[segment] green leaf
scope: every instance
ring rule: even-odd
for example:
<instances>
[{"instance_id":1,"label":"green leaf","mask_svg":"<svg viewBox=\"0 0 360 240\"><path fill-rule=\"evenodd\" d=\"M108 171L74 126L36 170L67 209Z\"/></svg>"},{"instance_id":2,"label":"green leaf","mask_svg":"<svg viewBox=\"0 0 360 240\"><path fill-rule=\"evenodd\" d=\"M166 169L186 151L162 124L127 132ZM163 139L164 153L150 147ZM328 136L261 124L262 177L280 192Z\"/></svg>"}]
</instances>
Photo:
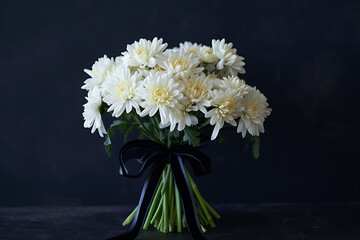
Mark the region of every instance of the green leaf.
<instances>
[{"instance_id":1,"label":"green leaf","mask_svg":"<svg viewBox=\"0 0 360 240\"><path fill-rule=\"evenodd\" d=\"M114 120L112 124L111 124L109 129L114 129L119 126L120 128L120 125L122 129L124 125L125 127L127 126L127 122L123 120L117 119L118 120Z\"/></svg>"},{"instance_id":2,"label":"green leaf","mask_svg":"<svg viewBox=\"0 0 360 240\"><path fill-rule=\"evenodd\" d=\"M159 138L161 142L165 142L165 138L166 140L164 132L167 133L165 131L167 130L164 129L160 129L159 134ZM166 133L166 137L167 137L167 135Z\"/></svg>"},{"instance_id":3,"label":"green leaf","mask_svg":"<svg viewBox=\"0 0 360 240\"><path fill-rule=\"evenodd\" d=\"M202 128L207 126L210 125L210 118L209 118L205 120L204 123L201 124L199 128Z\"/></svg>"},{"instance_id":4,"label":"green leaf","mask_svg":"<svg viewBox=\"0 0 360 240\"><path fill-rule=\"evenodd\" d=\"M180 132L176 129L174 129L172 133L173 133L174 138L176 139L180 137Z\"/></svg>"},{"instance_id":5,"label":"green leaf","mask_svg":"<svg viewBox=\"0 0 360 240\"><path fill-rule=\"evenodd\" d=\"M103 100L99 108L99 111L101 115L107 110L107 106L105 102L104 104Z\"/></svg>"},{"instance_id":6,"label":"green leaf","mask_svg":"<svg viewBox=\"0 0 360 240\"><path fill-rule=\"evenodd\" d=\"M118 120L114 120L112 124L111 123L109 130L108 128L108 133L105 138L105 142L104 143L105 149L109 157L111 157L112 153L111 152L112 148L111 137L112 139L115 133L115 129L118 127L119 127L121 131L121 128L125 127L126 130L127 123L125 121L116 119Z\"/></svg>"},{"instance_id":7,"label":"green leaf","mask_svg":"<svg viewBox=\"0 0 360 240\"><path fill-rule=\"evenodd\" d=\"M125 132L127 128L127 123L121 123L119 126L119 128L120 132L125 133Z\"/></svg>"},{"instance_id":8,"label":"green leaf","mask_svg":"<svg viewBox=\"0 0 360 240\"><path fill-rule=\"evenodd\" d=\"M112 148L110 135L108 133L105 138L104 146L105 144L105 149L109 157L111 157L111 153L112 155L111 150Z\"/></svg>"},{"instance_id":9,"label":"green leaf","mask_svg":"<svg viewBox=\"0 0 360 240\"><path fill-rule=\"evenodd\" d=\"M191 145L195 147L199 145L200 143L200 133L199 129L198 129L194 127L186 127L184 130L184 135L183 140Z\"/></svg>"},{"instance_id":10,"label":"green leaf","mask_svg":"<svg viewBox=\"0 0 360 240\"><path fill-rule=\"evenodd\" d=\"M260 141L260 137L258 136L252 136L248 134L246 137L247 137L252 144L253 155L255 159L258 159L260 155L260 146L261 142Z\"/></svg>"},{"instance_id":11,"label":"green leaf","mask_svg":"<svg viewBox=\"0 0 360 240\"><path fill-rule=\"evenodd\" d=\"M126 132L124 136L124 142L126 142L129 134L132 132L133 128L134 127L130 127Z\"/></svg>"}]
</instances>

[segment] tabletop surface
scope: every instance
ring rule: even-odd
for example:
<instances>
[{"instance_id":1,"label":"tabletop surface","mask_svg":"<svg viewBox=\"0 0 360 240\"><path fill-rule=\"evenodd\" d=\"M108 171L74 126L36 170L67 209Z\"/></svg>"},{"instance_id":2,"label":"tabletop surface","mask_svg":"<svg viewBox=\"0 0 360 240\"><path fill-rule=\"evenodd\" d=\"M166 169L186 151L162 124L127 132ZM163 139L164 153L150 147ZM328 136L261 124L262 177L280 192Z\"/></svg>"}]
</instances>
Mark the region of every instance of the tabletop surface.
<instances>
[{"instance_id":1,"label":"tabletop surface","mask_svg":"<svg viewBox=\"0 0 360 240\"><path fill-rule=\"evenodd\" d=\"M233 239L250 240L266 239L287 240L309 239L340 240L360 240L360 203L348 203L346 204L224 204L214 205L222 217L216 221L217 228L207 230L205 236L209 239L224 239L229 240ZM0 208L0 240L16 240L21 239L34 240L38 239L45 240L78 240L104 239L115 236L126 230L121 224L134 206L90 206L88 207L30 207ZM176 233L164 234L152 229L140 232L138 239L148 240L153 239L159 240L166 239L191 239L185 228L182 234Z\"/></svg>"}]
</instances>

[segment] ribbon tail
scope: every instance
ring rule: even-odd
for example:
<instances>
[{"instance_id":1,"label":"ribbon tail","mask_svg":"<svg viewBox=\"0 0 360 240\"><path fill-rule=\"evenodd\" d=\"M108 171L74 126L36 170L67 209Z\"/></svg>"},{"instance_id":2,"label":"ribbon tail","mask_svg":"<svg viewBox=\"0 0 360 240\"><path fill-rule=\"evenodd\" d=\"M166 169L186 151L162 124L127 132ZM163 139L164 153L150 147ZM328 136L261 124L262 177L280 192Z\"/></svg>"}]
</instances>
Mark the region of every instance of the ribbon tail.
<instances>
[{"instance_id":1,"label":"ribbon tail","mask_svg":"<svg viewBox=\"0 0 360 240\"><path fill-rule=\"evenodd\" d=\"M182 203L185 215L188 230L193 240L205 240L207 239L204 235L201 229L200 224L197 213L193 193L190 186L189 182L187 178L182 157L178 155L177 159L171 158L170 163L173 173L177 188L178 188Z\"/></svg>"},{"instance_id":2,"label":"ribbon tail","mask_svg":"<svg viewBox=\"0 0 360 240\"><path fill-rule=\"evenodd\" d=\"M109 240L134 240L138 235L143 225L145 217L152 199L159 181L161 175L165 165L165 161L156 161L153 166L144 184L138 205L138 209L134 218L128 230L124 233L118 236L107 239Z\"/></svg>"}]
</instances>

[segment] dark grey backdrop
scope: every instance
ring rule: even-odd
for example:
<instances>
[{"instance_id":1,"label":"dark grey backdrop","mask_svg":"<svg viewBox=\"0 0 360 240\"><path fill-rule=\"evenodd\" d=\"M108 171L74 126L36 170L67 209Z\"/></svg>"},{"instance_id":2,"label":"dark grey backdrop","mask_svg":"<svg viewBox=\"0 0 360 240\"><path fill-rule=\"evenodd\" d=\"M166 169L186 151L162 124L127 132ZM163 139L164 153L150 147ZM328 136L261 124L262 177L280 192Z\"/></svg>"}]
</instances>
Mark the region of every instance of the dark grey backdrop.
<instances>
[{"instance_id":1,"label":"dark grey backdrop","mask_svg":"<svg viewBox=\"0 0 360 240\"><path fill-rule=\"evenodd\" d=\"M129 180L118 175L118 165L116 157L109 160L103 148L103 139L82 127L82 106L85 102L85 92L80 88L87 76L83 71L102 55L117 56L125 49L126 45L142 37L151 39L156 36L161 37L172 47L186 40L209 44L212 38L223 38L234 43L240 54L246 58L247 73L244 77L249 84L258 86L268 98L273 112L266 122L266 133L261 136L262 141L261 158L253 159L240 135L230 132L226 133L226 144L213 143L203 150L212 157L213 169L211 175L197 179L201 192L211 202L279 202L360 201L360 162L356 157L359 147L359 121L360 5L358 1L270 1L264 0L242 1L193 1L187 2L145 1L42 1L0 1L0 94L1 106L0 131L0 206L39 205L54 205L127 204L136 202L143 180ZM119 150L123 142L117 139L115 151Z\"/></svg>"}]
</instances>

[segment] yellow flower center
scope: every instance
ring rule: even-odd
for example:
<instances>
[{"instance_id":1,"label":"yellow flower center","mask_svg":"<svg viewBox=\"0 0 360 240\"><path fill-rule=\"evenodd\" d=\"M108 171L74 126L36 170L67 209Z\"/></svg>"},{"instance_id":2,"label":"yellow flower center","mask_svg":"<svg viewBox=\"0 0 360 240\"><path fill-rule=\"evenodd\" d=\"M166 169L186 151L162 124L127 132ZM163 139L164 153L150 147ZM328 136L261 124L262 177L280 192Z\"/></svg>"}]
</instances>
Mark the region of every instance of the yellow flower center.
<instances>
[{"instance_id":1,"label":"yellow flower center","mask_svg":"<svg viewBox=\"0 0 360 240\"><path fill-rule=\"evenodd\" d=\"M160 88L156 88L154 92L153 93L153 97L155 101L157 104L161 103L165 103L169 101L170 99L169 100L169 95L168 91L164 90L166 89Z\"/></svg>"},{"instance_id":2,"label":"yellow flower center","mask_svg":"<svg viewBox=\"0 0 360 240\"><path fill-rule=\"evenodd\" d=\"M205 54L212 55L213 53L213 51L209 49L210 50L206 50L205 53Z\"/></svg>"},{"instance_id":3,"label":"yellow flower center","mask_svg":"<svg viewBox=\"0 0 360 240\"><path fill-rule=\"evenodd\" d=\"M176 59L173 65L175 66L173 67L175 67L183 65L184 63L181 59L177 59L177 61Z\"/></svg>"},{"instance_id":4,"label":"yellow flower center","mask_svg":"<svg viewBox=\"0 0 360 240\"><path fill-rule=\"evenodd\" d=\"M143 50L142 49L138 49L137 51L137 55L141 55L143 52Z\"/></svg>"},{"instance_id":5,"label":"yellow flower center","mask_svg":"<svg viewBox=\"0 0 360 240\"><path fill-rule=\"evenodd\" d=\"M198 98L202 95L203 91L203 87L199 85L195 85L193 89L193 97L197 99Z\"/></svg>"},{"instance_id":6,"label":"yellow flower center","mask_svg":"<svg viewBox=\"0 0 360 240\"><path fill-rule=\"evenodd\" d=\"M123 86L117 88L117 93L119 97L122 97L123 93L125 89L125 87Z\"/></svg>"},{"instance_id":7,"label":"yellow flower center","mask_svg":"<svg viewBox=\"0 0 360 240\"><path fill-rule=\"evenodd\" d=\"M196 50L193 48L191 49L190 50L189 48L188 53L191 53L195 55L197 54Z\"/></svg>"},{"instance_id":8,"label":"yellow flower center","mask_svg":"<svg viewBox=\"0 0 360 240\"><path fill-rule=\"evenodd\" d=\"M232 99L230 99L219 106L216 110L217 114L223 116L221 117L226 117L228 115L233 113L236 109L236 101Z\"/></svg>"},{"instance_id":9,"label":"yellow flower center","mask_svg":"<svg viewBox=\"0 0 360 240\"><path fill-rule=\"evenodd\" d=\"M249 103L251 104L245 104L245 109L244 113L250 117L250 118L254 118L258 116L259 116L260 111L260 107L259 104L253 103Z\"/></svg>"},{"instance_id":10,"label":"yellow flower center","mask_svg":"<svg viewBox=\"0 0 360 240\"><path fill-rule=\"evenodd\" d=\"M180 66L180 71L187 70L189 67L190 63L191 62L186 59L182 57L180 57L176 59L174 58L170 58L169 61L173 67L174 68L178 68L176 67Z\"/></svg>"},{"instance_id":11,"label":"yellow flower center","mask_svg":"<svg viewBox=\"0 0 360 240\"><path fill-rule=\"evenodd\" d=\"M132 88L127 84L126 83L122 83L122 84L117 85L116 91L118 98L123 99L132 99L134 94L134 92Z\"/></svg>"},{"instance_id":12,"label":"yellow flower center","mask_svg":"<svg viewBox=\"0 0 360 240\"><path fill-rule=\"evenodd\" d=\"M147 55L149 51L148 50L148 49L140 47L135 50L136 55L140 58Z\"/></svg>"}]
</instances>

